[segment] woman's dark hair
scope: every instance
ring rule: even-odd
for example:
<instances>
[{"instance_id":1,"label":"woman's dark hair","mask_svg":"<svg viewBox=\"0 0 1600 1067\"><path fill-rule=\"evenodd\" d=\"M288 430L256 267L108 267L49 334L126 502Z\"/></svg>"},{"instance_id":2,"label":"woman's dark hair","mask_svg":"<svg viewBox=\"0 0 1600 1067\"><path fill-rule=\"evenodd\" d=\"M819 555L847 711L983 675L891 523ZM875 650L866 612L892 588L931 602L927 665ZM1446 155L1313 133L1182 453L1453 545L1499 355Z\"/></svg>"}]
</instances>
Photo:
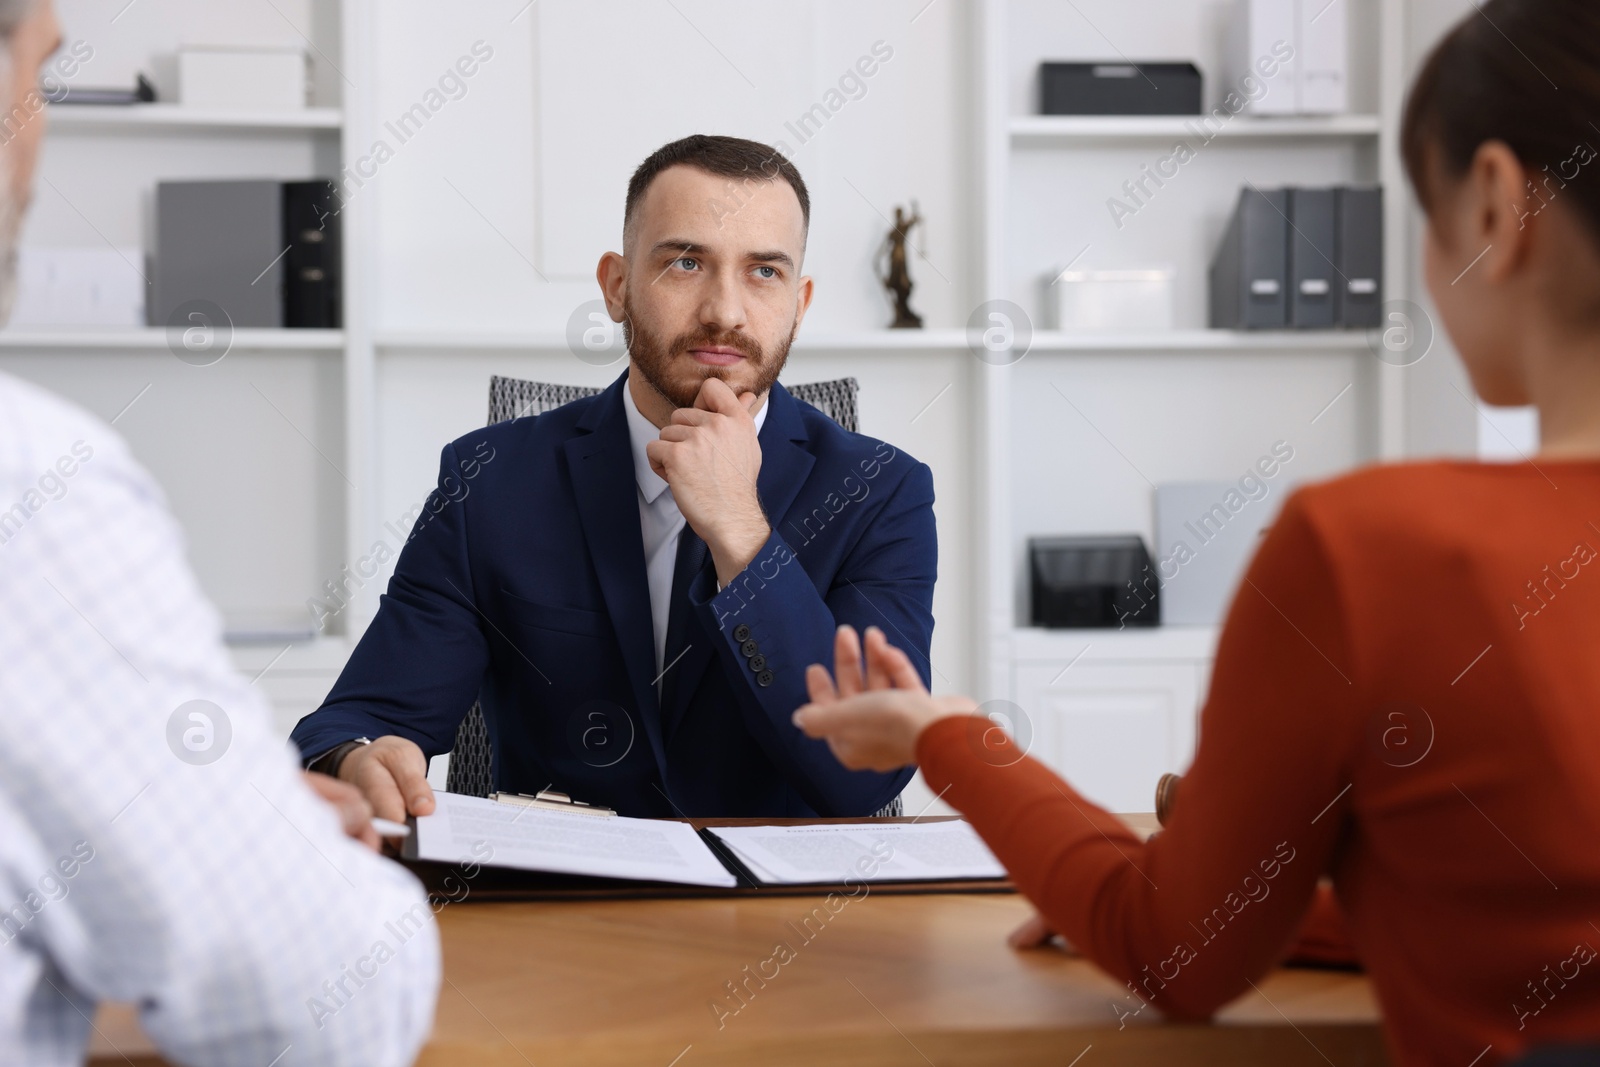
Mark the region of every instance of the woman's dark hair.
<instances>
[{"instance_id":1,"label":"woman's dark hair","mask_svg":"<svg viewBox=\"0 0 1600 1067\"><path fill-rule=\"evenodd\" d=\"M1436 46L1416 78L1406 107L1401 136L1401 150L1407 171L1424 209L1430 208L1437 177L1458 178L1467 173L1478 148L1486 141L1504 141L1536 178L1540 186L1570 198L1594 237L1600 240L1600 157L1600 44L1600 4L1593 0L1485 0Z\"/></svg>"}]
</instances>

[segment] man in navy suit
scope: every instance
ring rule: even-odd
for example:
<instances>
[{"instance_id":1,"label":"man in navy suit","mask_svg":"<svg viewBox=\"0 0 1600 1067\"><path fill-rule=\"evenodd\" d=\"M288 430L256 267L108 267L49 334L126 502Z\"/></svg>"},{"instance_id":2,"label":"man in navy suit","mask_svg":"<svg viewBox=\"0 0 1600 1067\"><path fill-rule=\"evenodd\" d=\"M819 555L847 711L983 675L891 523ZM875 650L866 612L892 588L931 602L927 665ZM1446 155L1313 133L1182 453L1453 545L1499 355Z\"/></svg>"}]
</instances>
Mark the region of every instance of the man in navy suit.
<instances>
[{"instance_id":1,"label":"man in navy suit","mask_svg":"<svg viewBox=\"0 0 1600 1067\"><path fill-rule=\"evenodd\" d=\"M495 788L510 792L558 791L635 816L856 816L870 814L897 796L912 773L849 772L790 721L807 699L806 667L830 661L838 625L881 629L914 657L927 683L937 556L931 472L884 442L847 432L776 383L814 291L801 269L809 221L809 195L794 165L770 147L734 138L693 136L658 149L636 170L627 193L622 254L606 252L596 271L612 319L624 324L629 370L601 395L469 433L443 449L438 485L402 553L378 612L323 706L298 724L292 736L311 765L357 784L383 818L430 813L427 758L451 750L457 727L476 698L481 701L493 748Z\"/></svg>"}]
</instances>

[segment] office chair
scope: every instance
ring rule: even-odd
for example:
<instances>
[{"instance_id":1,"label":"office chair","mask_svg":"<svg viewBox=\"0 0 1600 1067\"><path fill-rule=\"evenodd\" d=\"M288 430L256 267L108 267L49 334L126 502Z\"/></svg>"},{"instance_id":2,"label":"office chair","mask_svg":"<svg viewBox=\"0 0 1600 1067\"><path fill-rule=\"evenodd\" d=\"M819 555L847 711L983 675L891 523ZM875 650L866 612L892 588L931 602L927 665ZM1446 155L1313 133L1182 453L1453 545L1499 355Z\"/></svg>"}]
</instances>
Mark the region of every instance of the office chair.
<instances>
[{"instance_id":1,"label":"office chair","mask_svg":"<svg viewBox=\"0 0 1600 1067\"><path fill-rule=\"evenodd\" d=\"M446 788L449 792L486 797L493 789L491 747L480 703L475 703L459 726L449 764ZM490 381L488 425L516 418L538 415L583 397L598 394L602 389L530 381L494 376ZM858 431L858 382L853 377L785 387L792 396L815 407L848 431ZM895 817L904 814L903 798L897 796L874 817Z\"/></svg>"}]
</instances>

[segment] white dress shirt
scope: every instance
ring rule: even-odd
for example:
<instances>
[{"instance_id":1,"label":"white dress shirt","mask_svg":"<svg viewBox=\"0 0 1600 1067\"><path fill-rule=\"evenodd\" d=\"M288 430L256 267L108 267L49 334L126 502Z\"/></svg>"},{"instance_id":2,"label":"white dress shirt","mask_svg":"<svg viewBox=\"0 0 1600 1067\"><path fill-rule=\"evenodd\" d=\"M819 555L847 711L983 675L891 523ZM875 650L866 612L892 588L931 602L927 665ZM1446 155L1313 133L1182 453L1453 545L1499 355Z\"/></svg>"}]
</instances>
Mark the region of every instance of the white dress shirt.
<instances>
[{"instance_id":1,"label":"white dress shirt","mask_svg":"<svg viewBox=\"0 0 1600 1067\"><path fill-rule=\"evenodd\" d=\"M182 536L157 486L109 425L35 387L0 373L0 761L0 1064L45 1067L81 1063L97 1001L139 1004L143 1029L171 1062L248 1067L410 1063L431 1026L440 973L436 925L420 886L409 872L344 836L335 813L303 784L295 755L272 733L266 701L232 667L221 639L221 623L186 564ZM222 709L198 721L179 708L200 699Z\"/></svg>"},{"instance_id":2,"label":"white dress shirt","mask_svg":"<svg viewBox=\"0 0 1600 1067\"><path fill-rule=\"evenodd\" d=\"M674 500L668 483L652 470L645 447L659 438L659 430L638 408L626 384L623 391L634 461L639 509L654 634L656 679L658 683L667 665L664 661L671 593L679 536L687 524ZM757 434L764 424L769 404L764 402L754 417Z\"/></svg>"}]
</instances>

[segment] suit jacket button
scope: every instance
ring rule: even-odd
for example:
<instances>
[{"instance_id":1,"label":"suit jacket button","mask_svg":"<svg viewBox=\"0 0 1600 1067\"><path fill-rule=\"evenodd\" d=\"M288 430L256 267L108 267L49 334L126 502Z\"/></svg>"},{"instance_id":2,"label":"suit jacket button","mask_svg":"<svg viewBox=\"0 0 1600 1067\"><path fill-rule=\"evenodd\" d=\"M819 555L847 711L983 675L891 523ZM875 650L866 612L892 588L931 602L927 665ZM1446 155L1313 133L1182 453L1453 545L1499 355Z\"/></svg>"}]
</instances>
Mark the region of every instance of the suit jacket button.
<instances>
[{"instance_id":1,"label":"suit jacket button","mask_svg":"<svg viewBox=\"0 0 1600 1067\"><path fill-rule=\"evenodd\" d=\"M747 659L756 655L759 651L759 646L754 639L748 639L741 646L741 652Z\"/></svg>"},{"instance_id":2,"label":"suit jacket button","mask_svg":"<svg viewBox=\"0 0 1600 1067\"><path fill-rule=\"evenodd\" d=\"M734 640L741 643L751 638L751 631L748 624L739 624L733 632L733 636Z\"/></svg>"},{"instance_id":3,"label":"suit jacket button","mask_svg":"<svg viewBox=\"0 0 1600 1067\"><path fill-rule=\"evenodd\" d=\"M764 671L767 665L766 656L759 654L748 660L750 669L754 672L758 674Z\"/></svg>"},{"instance_id":4,"label":"suit jacket button","mask_svg":"<svg viewBox=\"0 0 1600 1067\"><path fill-rule=\"evenodd\" d=\"M774 673L769 670L764 670L757 676L756 680L759 686L764 687L769 687L775 679Z\"/></svg>"}]
</instances>

